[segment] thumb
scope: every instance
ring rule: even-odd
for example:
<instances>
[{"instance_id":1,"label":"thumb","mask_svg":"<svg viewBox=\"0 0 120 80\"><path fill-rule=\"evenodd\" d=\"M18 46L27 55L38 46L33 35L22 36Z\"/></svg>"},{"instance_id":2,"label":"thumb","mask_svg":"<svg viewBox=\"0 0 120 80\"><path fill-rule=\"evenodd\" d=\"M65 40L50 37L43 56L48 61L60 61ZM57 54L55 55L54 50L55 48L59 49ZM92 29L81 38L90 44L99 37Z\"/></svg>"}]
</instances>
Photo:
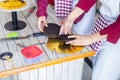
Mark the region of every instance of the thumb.
<instances>
[{"instance_id":1,"label":"thumb","mask_svg":"<svg viewBox=\"0 0 120 80\"><path fill-rule=\"evenodd\" d=\"M45 27L48 27L47 21L45 17L43 20L43 22Z\"/></svg>"}]
</instances>

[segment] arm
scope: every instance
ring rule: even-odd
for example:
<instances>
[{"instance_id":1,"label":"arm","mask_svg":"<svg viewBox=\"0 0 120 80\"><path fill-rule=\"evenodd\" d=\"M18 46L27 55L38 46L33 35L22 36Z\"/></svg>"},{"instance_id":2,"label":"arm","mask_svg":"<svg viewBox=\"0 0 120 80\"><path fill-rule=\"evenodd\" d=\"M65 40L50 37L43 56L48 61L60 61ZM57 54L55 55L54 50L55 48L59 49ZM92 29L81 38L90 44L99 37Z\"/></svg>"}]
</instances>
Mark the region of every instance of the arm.
<instances>
[{"instance_id":1,"label":"arm","mask_svg":"<svg viewBox=\"0 0 120 80\"><path fill-rule=\"evenodd\" d=\"M63 25L62 23L62 26L60 30L60 33L58 34L71 34L71 32L72 26L75 20L81 15L82 18L83 14L83 13L87 12L95 3L97 0L86 0L88 1L84 0L79 0L78 4L76 6L68 16L64 23Z\"/></svg>"},{"instance_id":2,"label":"arm","mask_svg":"<svg viewBox=\"0 0 120 80\"><path fill-rule=\"evenodd\" d=\"M84 13L89 11L89 9L98 1L96 0L86 0L88 1L84 0L79 0L76 6L68 17L68 18L71 17L73 18L70 18L74 20ZM75 14L75 15L74 16L74 14Z\"/></svg>"},{"instance_id":3,"label":"arm","mask_svg":"<svg viewBox=\"0 0 120 80\"><path fill-rule=\"evenodd\" d=\"M48 4L48 0L37 0L37 12L36 13L37 17L44 16L48 17L47 16L46 9Z\"/></svg>"},{"instance_id":4,"label":"arm","mask_svg":"<svg viewBox=\"0 0 120 80\"><path fill-rule=\"evenodd\" d=\"M37 10L36 14L38 18L38 27L41 32L43 32L44 27L47 26L47 21L46 17L47 19L47 14L46 9L48 4L48 0L37 0Z\"/></svg>"},{"instance_id":5,"label":"arm","mask_svg":"<svg viewBox=\"0 0 120 80\"><path fill-rule=\"evenodd\" d=\"M119 39L120 37L120 14L118 18L117 19L115 23L114 21L114 23L110 25L106 28L101 31L100 30L100 35L104 35L107 34L108 35L107 40L108 41L115 44Z\"/></svg>"},{"instance_id":6,"label":"arm","mask_svg":"<svg viewBox=\"0 0 120 80\"><path fill-rule=\"evenodd\" d=\"M86 4L86 1L84 0L79 0L79 1L76 5L76 7L78 7L84 11L84 13L80 14L80 16L76 18L76 20L74 22L75 24L81 20L85 14L85 13L89 11L92 6L98 1L96 0L88 0ZM85 6L83 5L87 5L87 7ZM82 3L82 4L81 5L81 3Z\"/></svg>"},{"instance_id":7,"label":"arm","mask_svg":"<svg viewBox=\"0 0 120 80\"><path fill-rule=\"evenodd\" d=\"M65 43L67 44L78 45L79 46L84 45L88 45L101 40L103 39L107 39L107 41L108 41L115 44L119 39L120 37L120 16L119 16L116 21L115 23L114 21L114 23L110 25L106 28L97 33L90 35L72 35L67 37L70 38L77 38L74 40L72 40L68 42Z\"/></svg>"},{"instance_id":8,"label":"arm","mask_svg":"<svg viewBox=\"0 0 120 80\"><path fill-rule=\"evenodd\" d=\"M99 31L98 33L97 33L90 35L72 35L67 37L70 38L75 38L75 39L68 42L65 43L67 44L76 45L77 46L81 46L88 45L101 40L107 38L107 34L103 35L100 35Z\"/></svg>"}]
</instances>

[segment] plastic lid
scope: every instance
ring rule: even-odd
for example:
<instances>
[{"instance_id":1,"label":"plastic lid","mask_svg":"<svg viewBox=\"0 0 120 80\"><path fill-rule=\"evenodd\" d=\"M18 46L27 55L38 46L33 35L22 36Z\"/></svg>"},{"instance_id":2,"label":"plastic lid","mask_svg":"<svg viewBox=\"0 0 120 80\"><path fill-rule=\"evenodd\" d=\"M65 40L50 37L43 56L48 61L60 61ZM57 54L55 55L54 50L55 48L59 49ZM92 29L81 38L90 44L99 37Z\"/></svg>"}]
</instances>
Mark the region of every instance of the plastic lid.
<instances>
[{"instance_id":1,"label":"plastic lid","mask_svg":"<svg viewBox=\"0 0 120 80\"><path fill-rule=\"evenodd\" d=\"M23 48L21 51L22 55L26 58L30 58L28 59L36 57L41 55L43 51L39 48L36 46L30 46Z\"/></svg>"}]
</instances>

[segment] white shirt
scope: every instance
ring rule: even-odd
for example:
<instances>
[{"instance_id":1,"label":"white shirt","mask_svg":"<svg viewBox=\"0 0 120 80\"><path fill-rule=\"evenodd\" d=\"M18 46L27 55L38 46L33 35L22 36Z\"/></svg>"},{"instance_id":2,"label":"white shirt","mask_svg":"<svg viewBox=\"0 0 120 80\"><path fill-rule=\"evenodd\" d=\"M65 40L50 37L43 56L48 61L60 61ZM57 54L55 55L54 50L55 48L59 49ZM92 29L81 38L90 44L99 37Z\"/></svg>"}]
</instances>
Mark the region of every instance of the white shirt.
<instances>
[{"instance_id":1,"label":"white shirt","mask_svg":"<svg viewBox=\"0 0 120 80\"><path fill-rule=\"evenodd\" d=\"M115 21L118 16L119 16L120 12L120 0L100 0L101 4L102 4L100 8L100 12L105 19L108 20Z\"/></svg>"}]
</instances>

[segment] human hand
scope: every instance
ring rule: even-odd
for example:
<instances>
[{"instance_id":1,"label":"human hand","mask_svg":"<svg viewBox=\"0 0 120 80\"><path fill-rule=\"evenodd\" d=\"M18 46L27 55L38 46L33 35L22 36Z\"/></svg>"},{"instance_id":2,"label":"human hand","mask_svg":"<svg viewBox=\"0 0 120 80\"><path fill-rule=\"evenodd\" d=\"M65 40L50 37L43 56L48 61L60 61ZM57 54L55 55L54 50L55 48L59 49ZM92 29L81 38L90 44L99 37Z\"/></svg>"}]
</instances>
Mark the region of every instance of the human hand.
<instances>
[{"instance_id":1,"label":"human hand","mask_svg":"<svg viewBox=\"0 0 120 80\"><path fill-rule=\"evenodd\" d=\"M108 34L102 35L100 35L100 32L97 32L97 33L89 35L71 35L67 37L70 38L75 38L75 39L68 42L65 43L67 44L76 45L77 46L81 46L88 45L93 43L107 38Z\"/></svg>"},{"instance_id":2,"label":"human hand","mask_svg":"<svg viewBox=\"0 0 120 80\"><path fill-rule=\"evenodd\" d=\"M43 31L44 27L47 27L47 21L45 16L40 16L38 19L38 27L41 32L45 32Z\"/></svg>"},{"instance_id":3,"label":"human hand","mask_svg":"<svg viewBox=\"0 0 120 80\"><path fill-rule=\"evenodd\" d=\"M67 18L64 22L60 30L59 34L71 34L72 33L71 30L74 22L80 15L84 13L84 12L81 8L77 7L74 7L74 8L68 16Z\"/></svg>"},{"instance_id":4,"label":"human hand","mask_svg":"<svg viewBox=\"0 0 120 80\"><path fill-rule=\"evenodd\" d=\"M59 34L61 35L62 34L71 34L72 32L71 33L73 23L74 21L67 19L63 21L62 22L62 26L61 26Z\"/></svg>"},{"instance_id":5,"label":"human hand","mask_svg":"<svg viewBox=\"0 0 120 80\"><path fill-rule=\"evenodd\" d=\"M83 46L88 45L93 43L93 39L91 35L71 35L67 37L70 38L74 38L76 39L66 42L66 44L69 44L79 46Z\"/></svg>"}]
</instances>

